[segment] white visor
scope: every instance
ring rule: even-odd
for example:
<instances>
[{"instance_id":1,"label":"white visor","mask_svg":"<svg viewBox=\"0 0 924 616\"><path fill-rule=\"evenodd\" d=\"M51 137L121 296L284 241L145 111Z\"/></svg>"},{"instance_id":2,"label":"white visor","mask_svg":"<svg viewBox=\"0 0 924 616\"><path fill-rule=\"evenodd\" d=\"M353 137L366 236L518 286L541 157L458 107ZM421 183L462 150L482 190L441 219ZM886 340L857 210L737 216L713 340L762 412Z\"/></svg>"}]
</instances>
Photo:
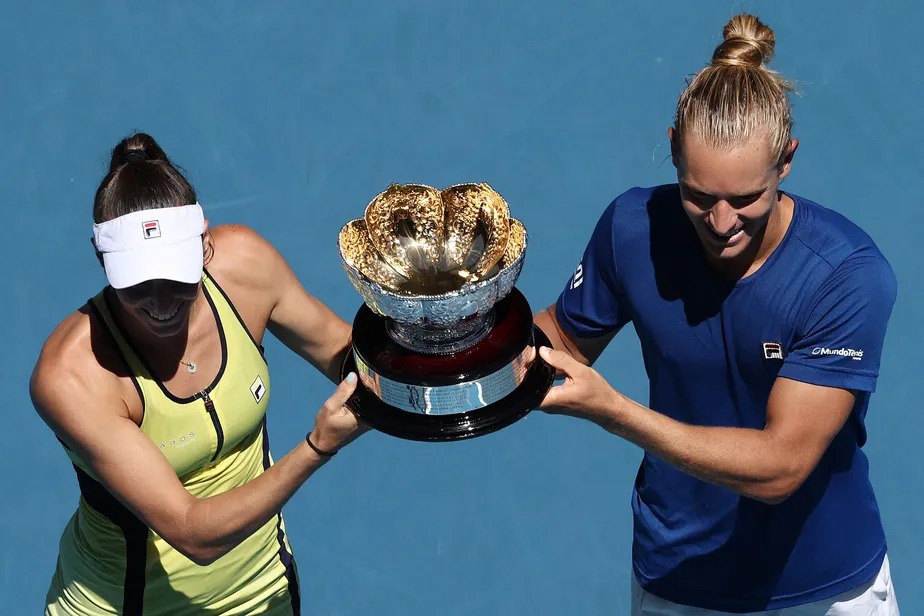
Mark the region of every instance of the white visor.
<instances>
[{"instance_id":1,"label":"white visor","mask_svg":"<svg viewBox=\"0 0 924 616\"><path fill-rule=\"evenodd\" d=\"M102 255L106 275L112 287L118 289L129 287L149 280L162 279L192 284L200 281L204 266L203 245L201 237L205 230L204 214L200 205L196 204L147 210L130 213L112 220L94 225L94 245Z\"/></svg>"}]
</instances>

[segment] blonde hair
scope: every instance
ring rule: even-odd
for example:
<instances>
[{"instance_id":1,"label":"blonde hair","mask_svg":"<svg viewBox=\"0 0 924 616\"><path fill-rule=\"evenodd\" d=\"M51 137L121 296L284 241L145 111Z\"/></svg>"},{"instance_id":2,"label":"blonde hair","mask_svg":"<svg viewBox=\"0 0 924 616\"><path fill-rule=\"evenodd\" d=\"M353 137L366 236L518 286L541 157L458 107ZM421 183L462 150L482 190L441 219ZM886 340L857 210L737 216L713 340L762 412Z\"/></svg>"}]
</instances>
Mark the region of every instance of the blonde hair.
<instances>
[{"instance_id":1,"label":"blonde hair","mask_svg":"<svg viewBox=\"0 0 924 616\"><path fill-rule=\"evenodd\" d=\"M793 123L788 93L796 91L794 85L766 66L773 56L775 43L774 32L753 15L741 14L732 18L723 30L723 42L715 48L711 63L698 72L689 82L679 98L674 125L675 132L680 139L686 136L693 136L716 148L730 149L740 145L755 136L767 135L770 139L772 152L778 162L783 162Z\"/></svg>"}]
</instances>

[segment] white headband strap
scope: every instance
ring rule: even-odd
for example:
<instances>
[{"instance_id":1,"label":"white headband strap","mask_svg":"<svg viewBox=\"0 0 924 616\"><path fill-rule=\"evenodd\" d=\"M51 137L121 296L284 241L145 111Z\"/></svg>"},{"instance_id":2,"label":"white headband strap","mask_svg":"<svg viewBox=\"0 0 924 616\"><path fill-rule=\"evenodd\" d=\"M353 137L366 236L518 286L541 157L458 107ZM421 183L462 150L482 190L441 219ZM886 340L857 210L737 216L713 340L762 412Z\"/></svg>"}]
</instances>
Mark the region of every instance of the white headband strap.
<instances>
[{"instance_id":1,"label":"white headband strap","mask_svg":"<svg viewBox=\"0 0 924 616\"><path fill-rule=\"evenodd\" d=\"M102 253L111 253L145 249L181 243L203 234L205 230L204 214L199 203L189 205L145 210L130 213L93 226L95 248Z\"/></svg>"}]
</instances>

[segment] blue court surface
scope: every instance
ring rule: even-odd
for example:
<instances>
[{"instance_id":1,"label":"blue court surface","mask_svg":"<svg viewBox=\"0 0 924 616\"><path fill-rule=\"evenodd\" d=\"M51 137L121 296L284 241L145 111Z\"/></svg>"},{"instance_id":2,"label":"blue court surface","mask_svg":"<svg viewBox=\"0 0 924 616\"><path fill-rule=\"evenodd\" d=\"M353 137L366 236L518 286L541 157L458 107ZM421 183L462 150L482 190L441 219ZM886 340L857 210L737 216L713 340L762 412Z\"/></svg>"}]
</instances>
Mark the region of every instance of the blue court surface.
<instances>
[{"instance_id":1,"label":"blue court surface","mask_svg":"<svg viewBox=\"0 0 924 616\"><path fill-rule=\"evenodd\" d=\"M776 30L775 67L801 85L794 109L800 147L786 188L842 212L870 232L896 269L900 291L889 329L878 387L870 405L868 455L889 541L893 575L903 614L924 614L924 466L920 388L924 337L922 261L924 166L920 29L924 14L921 3L658 1L511 2L394 0L390 2L6 2L0 12L1 124L0 167L4 171L3 328L0 379L4 393L0 514L0 614L39 614L55 563L58 537L78 502L76 479L61 446L31 408L26 383L42 343L57 323L106 283L90 246L92 197L114 144L135 130L149 131L189 174L212 225L233 222L249 224L279 247L309 290L349 321L362 302L340 267L335 238L343 222L361 215L367 202L392 182L443 185L485 180L501 193L529 231L529 250L518 285L536 310L553 302L577 263L597 217L615 195L632 186L675 181L665 137L684 78L707 62L730 15L750 10ZM361 438L304 485L284 513L299 566L306 614L625 614L628 608L631 526L630 493L641 451L588 423L535 412L503 431L474 440L447 444L414 443L372 432ZM274 455L280 457L301 440L332 388L313 369L268 336L273 392L269 421ZM647 384L635 335L627 328L602 357L597 367L616 387L637 400L647 401Z\"/></svg>"}]
</instances>

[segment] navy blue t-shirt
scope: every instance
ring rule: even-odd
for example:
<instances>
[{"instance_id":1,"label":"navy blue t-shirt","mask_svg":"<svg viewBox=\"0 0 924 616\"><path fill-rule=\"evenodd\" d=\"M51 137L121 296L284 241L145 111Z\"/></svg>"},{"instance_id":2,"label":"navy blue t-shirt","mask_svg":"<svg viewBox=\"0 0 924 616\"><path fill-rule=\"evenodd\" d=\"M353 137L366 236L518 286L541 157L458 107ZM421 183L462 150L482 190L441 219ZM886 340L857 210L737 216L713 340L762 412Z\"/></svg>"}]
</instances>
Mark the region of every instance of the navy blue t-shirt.
<instances>
[{"instance_id":1,"label":"navy blue t-shirt","mask_svg":"<svg viewBox=\"0 0 924 616\"><path fill-rule=\"evenodd\" d=\"M764 428L769 391L777 377L857 391L857 401L850 417L804 484L784 502L771 506L695 478L646 453L638 473L632 499L634 518L633 568L641 587L672 602L730 612L767 610L820 600L861 585L876 575L887 547L862 445L866 439L864 420L871 392L875 389L886 326L896 297L896 281L890 265L865 232L839 214L793 194L795 215L781 243L756 273L738 281L725 281L710 269L675 185L629 190L611 204L599 220L578 268L557 301L557 319L566 332L581 339L612 333L631 321L639 338L650 387L650 408L678 420L694 425Z\"/></svg>"}]
</instances>

